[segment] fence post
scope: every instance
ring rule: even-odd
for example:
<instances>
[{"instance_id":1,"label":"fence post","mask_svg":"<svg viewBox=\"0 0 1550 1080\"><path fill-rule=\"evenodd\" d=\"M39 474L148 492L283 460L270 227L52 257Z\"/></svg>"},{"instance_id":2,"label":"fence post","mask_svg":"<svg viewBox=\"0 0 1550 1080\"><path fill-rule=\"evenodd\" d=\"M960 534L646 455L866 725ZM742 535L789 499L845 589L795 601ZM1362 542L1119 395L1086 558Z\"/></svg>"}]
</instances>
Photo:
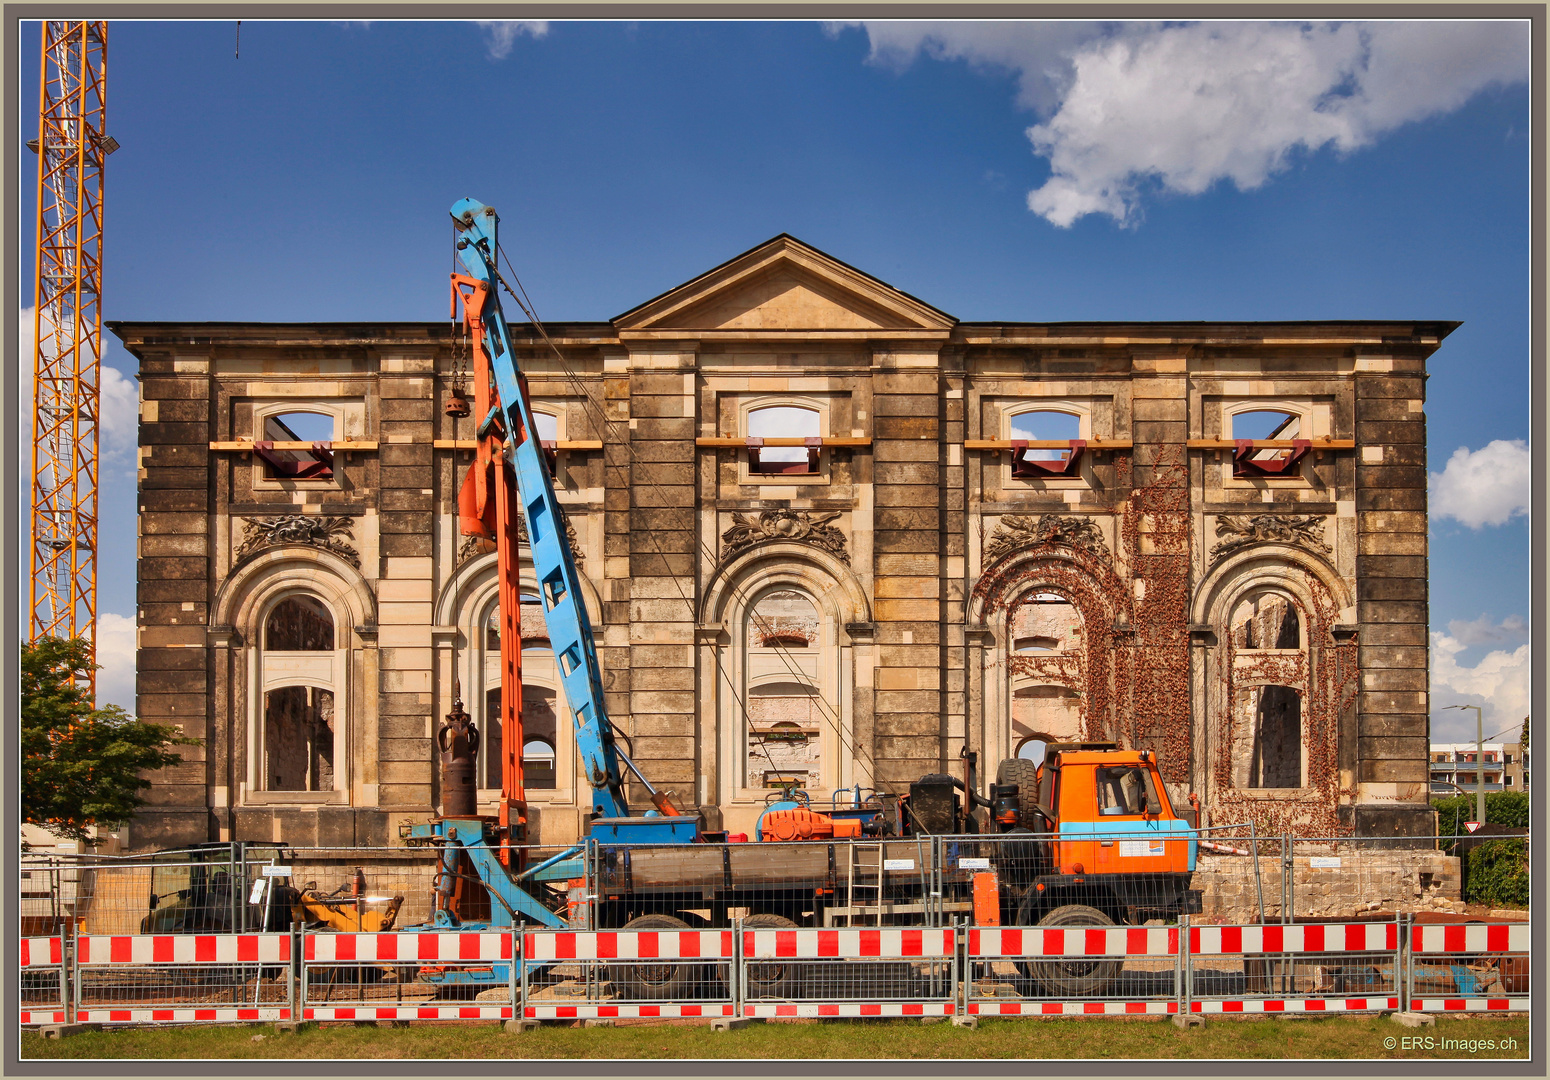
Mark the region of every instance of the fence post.
<instances>
[{"instance_id":1,"label":"fence post","mask_svg":"<svg viewBox=\"0 0 1550 1080\"><path fill-rule=\"evenodd\" d=\"M953 918L954 934L953 962L950 974L953 1000L953 1016L957 1017L967 1015L966 999L969 967L967 959L968 937L968 920L960 915Z\"/></svg>"},{"instance_id":2,"label":"fence post","mask_svg":"<svg viewBox=\"0 0 1550 1080\"><path fill-rule=\"evenodd\" d=\"M67 1024L77 1023L81 994L81 981L79 971L79 925L73 918L61 927L61 968L60 977L64 984L61 988L66 1014L65 1019Z\"/></svg>"},{"instance_id":3,"label":"fence post","mask_svg":"<svg viewBox=\"0 0 1550 1080\"><path fill-rule=\"evenodd\" d=\"M1398 953L1396 957L1396 973L1399 983L1399 998L1401 1011L1409 1013L1411 1006L1414 961L1412 947L1413 913L1396 913L1396 921L1399 925Z\"/></svg>"},{"instance_id":4,"label":"fence post","mask_svg":"<svg viewBox=\"0 0 1550 1080\"><path fill-rule=\"evenodd\" d=\"M734 917L732 921L732 953L728 981L732 999L732 1009L734 1018L741 1019L745 1017L746 988L744 984L745 972L743 949L743 917Z\"/></svg>"},{"instance_id":5,"label":"fence post","mask_svg":"<svg viewBox=\"0 0 1550 1080\"><path fill-rule=\"evenodd\" d=\"M1190 914L1180 915L1177 963L1181 975L1176 984L1176 997L1178 1001L1180 1015L1186 1015L1190 1012L1193 991L1192 980L1193 976L1192 959L1190 948Z\"/></svg>"},{"instance_id":6,"label":"fence post","mask_svg":"<svg viewBox=\"0 0 1550 1080\"><path fill-rule=\"evenodd\" d=\"M1258 909L1258 923L1263 925L1265 921L1264 902L1260 865L1260 854L1258 848L1255 824L1250 820L1251 843Z\"/></svg>"},{"instance_id":7,"label":"fence post","mask_svg":"<svg viewBox=\"0 0 1550 1080\"><path fill-rule=\"evenodd\" d=\"M1290 836L1283 832L1281 839L1282 909L1282 924L1290 923L1293 919L1294 905L1294 878L1293 849Z\"/></svg>"}]
</instances>

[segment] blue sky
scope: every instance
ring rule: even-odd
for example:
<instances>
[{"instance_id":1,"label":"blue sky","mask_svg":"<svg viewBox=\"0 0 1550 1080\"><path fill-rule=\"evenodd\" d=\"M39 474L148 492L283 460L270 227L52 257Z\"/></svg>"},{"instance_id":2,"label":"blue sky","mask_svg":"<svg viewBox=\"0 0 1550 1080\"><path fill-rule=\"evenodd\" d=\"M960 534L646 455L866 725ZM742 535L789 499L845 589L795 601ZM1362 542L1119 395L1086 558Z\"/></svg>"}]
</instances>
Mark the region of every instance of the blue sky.
<instances>
[{"instance_id":1,"label":"blue sky","mask_svg":"<svg viewBox=\"0 0 1550 1080\"><path fill-rule=\"evenodd\" d=\"M608 319L780 232L785 231L964 320L1462 319L1431 364L1427 411L1433 492L1431 596L1434 706L1484 704L1488 736L1528 712L1529 531L1528 527L1530 130L1526 23L1275 24L699 23L243 22L239 59L234 22L110 23L108 130L123 147L108 161L104 307L108 320L423 320L444 318L451 254L447 207L467 194L500 209L504 244L545 320ZM108 376L99 587L105 696L132 707L134 364L108 333ZM23 281L29 279L35 157L21 156ZM1433 738L1474 736L1471 713L1439 712ZM37 72L36 24L23 26L22 72ZM22 96L22 131L35 130L36 99Z\"/></svg>"}]
</instances>

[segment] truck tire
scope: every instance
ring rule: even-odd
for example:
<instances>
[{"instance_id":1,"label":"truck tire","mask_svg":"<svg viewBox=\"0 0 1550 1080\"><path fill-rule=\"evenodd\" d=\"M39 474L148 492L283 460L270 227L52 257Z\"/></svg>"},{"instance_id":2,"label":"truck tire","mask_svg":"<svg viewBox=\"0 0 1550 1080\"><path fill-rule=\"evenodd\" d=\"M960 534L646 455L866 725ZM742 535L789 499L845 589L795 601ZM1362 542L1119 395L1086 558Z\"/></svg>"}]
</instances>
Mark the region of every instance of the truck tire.
<instances>
[{"instance_id":1,"label":"truck tire","mask_svg":"<svg viewBox=\"0 0 1550 1080\"><path fill-rule=\"evenodd\" d=\"M682 1000L693 992L696 975L704 965L683 963L633 963L612 965L609 969L609 977L619 997L631 1000ZM676 917L663 914L649 914L636 917L625 924L622 930L662 930L679 931L691 929L686 922Z\"/></svg>"},{"instance_id":2,"label":"truck tire","mask_svg":"<svg viewBox=\"0 0 1550 1080\"><path fill-rule=\"evenodd\" d=\"M1038 764L1024 759L1015 758L1003 760L997 768L996 784L1015 784L1019 787L1018 800L1018 826L1037 833L1043 817L1036 810L1038 799L1036 777Z\"/></svg>"},{"instance_id":3,"label":"truck tire","mask_svg":"<svg viewBox=\"0 0 1550 1080\"><path fill-rule=\"evenodd\" d=\"M747 995L750 999L767 998L789 999L797 997L801 979L801 968L793 963L750 963L746 965ZM796 929L798 925L788 918L773 914L753 914L744 919L742 925L745 930Z\"/></svg>"},{"instance_id":4,"label":"truck tire","mask_svg":"<svg viewBox=\"0 0 1550 1080\"><path fill-rule=\"evenodd\" d=\"M1118 977L1123 961L1101 958L1096 960L1043 961L1017 961L1017 967L1021 974L1035 983L1035 990L1041 990L1045 996L1065 999L1101 996ZM1097 909L1083 904L1067 904L1051 910L1037 922L1040 927L1110 926L1115 925L1108 915Z\"/></svg>"}]
</instances>

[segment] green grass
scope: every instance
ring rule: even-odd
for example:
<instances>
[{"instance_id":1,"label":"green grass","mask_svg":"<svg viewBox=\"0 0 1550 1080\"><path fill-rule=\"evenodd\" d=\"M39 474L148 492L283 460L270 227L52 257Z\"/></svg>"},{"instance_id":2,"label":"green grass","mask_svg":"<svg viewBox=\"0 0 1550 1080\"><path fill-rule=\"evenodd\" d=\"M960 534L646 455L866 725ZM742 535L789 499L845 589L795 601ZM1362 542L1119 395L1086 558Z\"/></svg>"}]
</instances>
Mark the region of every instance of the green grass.
<instances>
[{"instance_id":1,"label":"green grass","mask_svg":"<svg viewBox=\"0 0 1550 1080\"><path fill-rule=\"evenodd\" d=\"M428 1025L397 1029L330 1025L279 1034L270 1026L97 1030L49 1041L30 1031L21 1036L22 1059L300 1058L305 1059L609 1059L866 1059L871 1058L1138 1059L1398 1059L1403 1060L1527 1058L1530 1021L1521 1016L1442 1017L1430 1028L1406 1029L1385 1017L1210 1018L1202 1028L1180 1029L1165 1021L1121 1019L999 1019L982 1021L977 1030L899 1020L756 1023L732 1032L714 1032L702 1025L641 1024L609 1029L546 1026L523 1034L509 1034L498 1025ZM1443 1040L1493 1040L1498 1049L1441 1046ZM1432 1038L1433 1047L1398 1044L1405 1038ZM1503 1048L1503 1040L1514 1040L1517 1048Z\"/></svg>"}]
</instances>

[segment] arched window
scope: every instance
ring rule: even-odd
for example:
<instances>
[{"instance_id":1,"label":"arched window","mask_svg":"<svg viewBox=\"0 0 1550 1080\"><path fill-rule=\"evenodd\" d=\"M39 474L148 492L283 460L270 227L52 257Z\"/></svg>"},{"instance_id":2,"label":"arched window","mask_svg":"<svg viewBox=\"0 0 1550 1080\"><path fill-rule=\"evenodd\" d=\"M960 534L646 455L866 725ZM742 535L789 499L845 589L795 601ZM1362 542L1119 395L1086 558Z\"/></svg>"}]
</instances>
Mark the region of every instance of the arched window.
<instances>
[{"instance_id":1,"label":"arched window","mask_svg":"<svg viewBox=\"0 0 1550 1080\"><path fill-rule=\"evenodd\" d=\"M747 414L747 437L752 440L777 438L788 439L796 438L818 440L822 435L822 419L818 410L794 405L774 405L750 410ZM821 446L816 443L808 446L761 447L751 445L748 450L748 469L750 474L765 475L813 475L819 472Z\"/></svg>"},{"instance_id":2,"label":"arched window","mask_svg":"<svg viewBox=\"0 0 1550 1080\"><path fill-rule=\"evenodd\" d=\"M1082 620L1078 609L1063 596L1049 592L1037 592L1014 608L1009 618L1008 630L1011 646L1007 659L1011 709L1010 737L1013 748L1035 738L1044 741L1073 741L1081 738L1082 724L1081 700L1077 688L1081 686Z\"/></svg>"},{"instance_id":3,"label":"arched window","mask_svg":"<svg viewBox=\"0 0 1550 1080\"><path fill-rule=\"evenodd\" d=\"M334 622L328 608L317 598L303 594L296 594L285 598L272 609L266 621L264 648L269 651L313 651L332 650L335 646Z\"/></svg>"},{"instance_id":4,"label":"arched window","mask_svg":"<svg viewBox=\"0 0 1550 1080\"><path fill-rule=\"evenodd\" d=\"M539 595L525 584L518 597L523 656L521 725L524 743L523 772L525 786L540 791L559 788L557 740L560 735L556 688L558 677ZM492 596L484 613L484 715L480 724L480 771L483 789L497 791L501 788L505 739L500 657L500 619L498 599ZM536 761L528 761L528 751L537 744L541 744Z\"/></svg>"},{"instance_id":5,"label":"arched window","mask_svg":"<svg viewBox=\"0 0 1550 1080\"><path fill-rule=\"evenodd\" d=\"M789 587L766 591L748 611L746 674L747 740L746 785L750 788L794 786L810 789L823 787L823 730L826 706L819 684L821 621L817 605L806 593Z\"/></svg>"},{"instance_id":6,"label":"arched window","mask_svg":"<svg viewBox=\"0 0 1550 1080\"><path fill-rule=\"evenodd\" d=\"M556 786L556 754L554 744L549 740L541 738L528 738L524 744L523 753L523 775L525 788L533 790L553 790Z\"/></svg>"},{"instance_id":7,"label":"arched window","mask_svg":"<svg viewBox=\"0 0 1550 1080\"><path fill-rule=\"evenodd\" d=\"M1013 453L1013 475L1019 478L1066 474L1082 451L1068 444L1081 440L1081 416L1070 412L1050 409L1034 409L1015 413L1010 418L1010 440L1014 442L1024 441L1029 443L1057 441L1068 443L1065 447L1028 446Z\"/></svg>"},{"instance_id":8,"label":"arched window","mask_svg":"<svg viewBox=\"0 0 1550 1080\"><path fill-rule=\"evenodd\" d=\"M1273 591L1255 591L1234 604L1228 625L1234 656L1232 701L1233 709L1232 771L1234 786L1251 789L1298 788L1304 785L1306 736L1303 727L1303 694L1308 682L1302 614L1288 595Z\"/></svg>"},{"instance_id":9,"label":"arched window","mask_svg":"<svg viewBox=\"0 0 1550 1080\"><path fill-rule=\"evenodd\" d=\"M337 671L335 618L330 608L319 597L302 592L283 595L265 614L259 659L261 696L255 777L259 790L293 792L330 792L336 790L336 693L341 672Z\"/></svg>"},{"instance_id":10,"label":"arched window","mask_svg":"<svg viewBox=\"0 0 1550 1080\"><path fill-rule=\"evenodd\" d=\"M1299 464L1310 448L1305 442L1289 447L1260 446L1256 444L1267 441L1307 440L1301 414L1282 409L1268 408L1239 411L1230 415L1230 438L1238 445L1233 458L1233 475L1240 478L1263 477L1296 477Z\"/></svg>"},{"instance_id":11,"label":"arched window","mask_svg":"<svg viewBox=\"0 0 1550 1080\"><path fill-rule=\"evenodd\" d=\"M328 448L290 449L267 448L256 444L254 453L265 463L265 476L270 479L326 480L333 478L333 454ZM330 443L336 439L335 417L329 414L309 411L297 411L270 415L264 418L262 436L256 443Z\"/></svg>"}]
</instances>

